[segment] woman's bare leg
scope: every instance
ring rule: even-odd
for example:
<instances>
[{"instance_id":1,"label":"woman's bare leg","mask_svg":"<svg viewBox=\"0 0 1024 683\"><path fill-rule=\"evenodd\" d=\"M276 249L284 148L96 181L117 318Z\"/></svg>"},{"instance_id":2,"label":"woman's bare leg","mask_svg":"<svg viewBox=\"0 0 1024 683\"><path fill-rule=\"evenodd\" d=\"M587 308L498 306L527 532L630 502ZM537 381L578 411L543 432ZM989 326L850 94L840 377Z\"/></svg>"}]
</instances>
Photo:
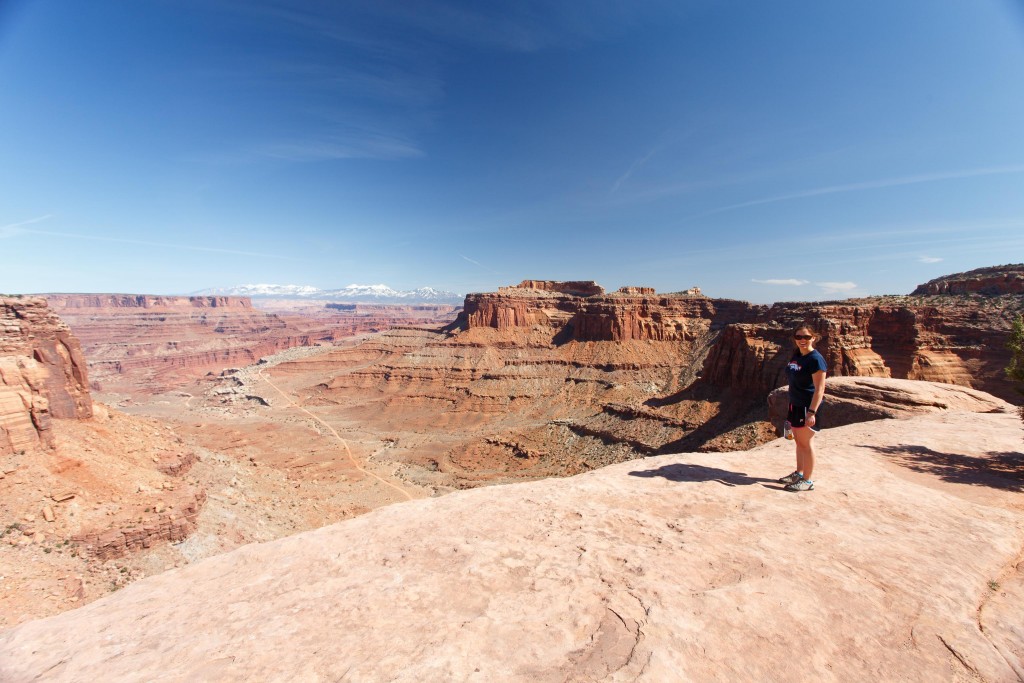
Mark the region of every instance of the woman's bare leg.
<instances>
[{"instance_id":1,"label":"woman's bare leg","mask_svg":"<svg viewBox=\"0 0 1024 683\"><path fill-rule=\"evenodd\" d=\"M802 472L805 479L812 479L813 472L815 461L815 455L812 441L815 434L815 432L808 427L792 429L796 445L797 463L797 470Z\"/></svg>"}]
</instances>

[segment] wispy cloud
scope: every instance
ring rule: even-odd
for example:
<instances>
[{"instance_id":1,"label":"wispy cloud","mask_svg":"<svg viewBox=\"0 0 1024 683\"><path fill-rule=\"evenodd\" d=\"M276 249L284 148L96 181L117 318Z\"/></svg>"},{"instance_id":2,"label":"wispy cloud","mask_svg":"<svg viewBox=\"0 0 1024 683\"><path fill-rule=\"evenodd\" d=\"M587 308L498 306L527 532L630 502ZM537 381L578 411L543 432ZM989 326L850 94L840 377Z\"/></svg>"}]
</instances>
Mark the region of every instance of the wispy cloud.
<instances>
[{"instance_id":1,"label":"wispy cloud","mask_svg":"<svg viewBox=\"0 0 1024 683\"><path fill-rule=\"evenodd\" d=\"M301 162L308 161L322 161L342 159L393 159L419 157L424 154L413 141L383 134L364 134L344 137L332 136L319 140L295 140L264 144L256 147L252 152L256 155L280 160Z\"/></svg>"},{"instance_id":2,"label":"wispy cloud","mask_svg":"<svg viewBox=\"0 0 1024 683\"><path fill-rule=\"evenodd\" d=\"M751 281L755 283L771 285L794 286L800 286L808 284L810 283L808 281L794 278L790 278L786 279L752 279Z\"/></svg>"},{"instance_id":3,"label":"wispy cloud","mask_svg":"<svg viewBox=\"0 0 1024 683\"><path fill-rule=\"evenodd\" d=\"M264 258L271 258L289 260L296 260L291 257L278 254L273 254L209 247L194 245L168 243L93 235L19 228L19 234L27 234L112 243L128 244L166 249L175 249L191 251L215 253Z\"/></svg>"},{"instance_id":4,"label":"wispy cloud","mask_svg":"<svg viewBox=\"0 0 1024 683\"><path fill-rule=\"evenodd\" d=\"M928 264L937 263L943 261L944 259L940 257L935 257L923 255L918 258L919 262Z\"/></svg>"},{"instance_id":5,"label":"wispy cloud","mask_svg":"<svg viewBox=\"0 0 1024 683\"><path fill-rule=\"evenodd\" d=\"M489 272L493 274L500 275L500 273L477 261L464 255L460 254L460 257L464 260L479 267L480 268Z\"/></svg>"},{"instance_id":6,"label":"wispy cloud","mask_svg":"<svg viewBox=\"0 0 1024 683\"><path fill-rule=\"evenodd\" d=\"M986 176L1024 173L1024 164L977 168L890 178L863 182L828 186L810 189L723 206L700 213L687 219L692 220L716 214L754 206L834 194L886 188L958 179L962 179Z\"/></svg>"},{"instance_id":7,"label":"wispy cloud","mask_svg":"<svg viewBox=\"0 0 1024 683\"><path fill-rule=\"evenodd\" d=\"M649 161L654 155L658 153L659 148L655 147L642 157L633 162L627 170L614 182L610 191L611 194L616 193L624 182L629 179L631 175Z\"/></svg>"},{"instance_id":8,"label":"wispy cloud","mask_svg":"<svg viewBox=\"0 0 1024 683\"><path fill-rule=\"evenodd\" d=\"M824 282L816 282L815 285L821 288L825 294L846 293L851 291L857 288L857 284L853 282L838 282L826 281Z\"/></svg>"},{"instance_id":9,"label":"wispy cloud","mask_svg":"<svg viewBox=\"0 0 1024 683\"><path fill-rule=\"evenodd\" d=\"M52 214L48 214L42 216L10 224L0 227L0 239L12 237L29 231L22 226L35 224L52 218Z\"/></svg>"},{"instance_id":10,"label":"wispy cloud","mask_svg":"<svg viewBox=\"0 0 1024 683\"><path fill-rule=\"evenodd\" d=\"M241 91L262 110L277 111L282 116L254 118L239 130L253 131L250 140L226 139L221 150L208 150L191 156L213 163L246 164L262 161L311 162L354 159L402 160L426 155L420 134L434 121L445 94L445 74L454 48L469 45L489 51L530 52L557 47L578 46L613 34L653 12L627 3L588 0L577 2L462 3L450 0L339 2L288 3L277 0L210 0L211 11L229 12L237 18L240 32L251 28L258 39L276 45L271 55L212 65L200 73L227 92Z\"/></svg>"},{"instance_id":11,"label":"wispy cloud","mask_svg":"<svg viewBox=\"0 0 1024 683\"><path fill-rule=\"evenodd\" d=\"M532 52L551 47L575 46L607 36L634 22L650 9L653 4L608 2L600 0L565 3L516 2L512 3L453 3L442 0L422 2L370 3L374 8L407 28L413 28L435 39L473 44L511 51Z\"/></svg>"}]
</instances>

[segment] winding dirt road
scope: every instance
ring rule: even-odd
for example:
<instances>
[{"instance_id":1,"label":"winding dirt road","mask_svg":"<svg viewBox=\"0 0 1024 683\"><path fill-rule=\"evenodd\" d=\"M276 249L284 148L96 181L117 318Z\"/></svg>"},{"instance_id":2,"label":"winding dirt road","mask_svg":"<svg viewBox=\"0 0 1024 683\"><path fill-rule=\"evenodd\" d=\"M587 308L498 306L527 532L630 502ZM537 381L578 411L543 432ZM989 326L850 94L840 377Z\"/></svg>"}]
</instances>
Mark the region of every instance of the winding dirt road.
<instances>
[{"instance_id":1,"label":"winding dirt road","mask_svg":"<svg viewBox=\"0 0 1024 683\"><path fill-rule=\"evenodd\" d=\"M346 440L328 423L300 405L291 397L275 384L264 373L262 368L256 374L287 401L292 406L312 419L329 431L332 436L341 444L347 456L350 460L354 468L365 475L377 480L386 486L398 492L407 500L414 500L413 496L405 489L391 482L364 468L355 458Z\"/></svg>"}]
</instances>

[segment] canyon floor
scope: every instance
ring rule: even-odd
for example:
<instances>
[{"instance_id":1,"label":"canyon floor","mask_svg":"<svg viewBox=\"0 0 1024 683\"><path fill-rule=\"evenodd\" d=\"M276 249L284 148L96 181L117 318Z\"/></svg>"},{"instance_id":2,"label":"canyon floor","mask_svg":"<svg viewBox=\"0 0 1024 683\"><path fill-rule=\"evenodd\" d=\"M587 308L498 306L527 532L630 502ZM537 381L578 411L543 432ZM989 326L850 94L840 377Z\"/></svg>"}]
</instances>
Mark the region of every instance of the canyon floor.
<instances>
[{"instance_id":1,"label":"canyon floor","mask_svg":"<svg viewBox=\"0 0 1024 683\"><path fill-rule=\"evenodd\" d=\"M839 427L820 434L816 490L802 494L786 493L774 480L792 469L792 443L779 439L748 450L725 453L676 453L616 464L574 477L479 488L430 499L400 502L327 527L243 548L147 578L70 613L30 622L0 634L0 671L8 681L147 680L467 680L552 681L819 680L1009 681L1024 678L1024 472L1019 468L1023 430L1014 408L993 412L989 403L980 414L962 409ZM375 495L392 500L403 497L385 484L408 485L381 466ZM240 506L212 498L208 516L236 514Z\"/></svg>"},{"instance_id":2,"label":"canyon floor","mask_svg":"<svg viewBox=\"0 0 1024 683\"><path fill-rule=\"evenodd\" d=\"M251 543L271 540L358 515L393 502L434 495L435 491L400 478L393 464L374 461L369 443L349 434L350 428L335 420L335 427L304 409L270 377L276 364L326 352L321 348L295 348L271 356L263 365L237 369L228 376L244 378L243 392L224 393L221 380L189 384L160 393L99 394L93 418L86 421L55 420L56 443L53 451L29 450L0 458L1 512L7 525L0 532L0 627L62 612L111 593L137 580ZM193 532L171 543L158 542L107 557L83 550L72 540L87 532L121 530L128 533L185 511L191 503L198 511ZM354 338L335 351L358 346L364 339Z\"/></svg>"}]
</instances>

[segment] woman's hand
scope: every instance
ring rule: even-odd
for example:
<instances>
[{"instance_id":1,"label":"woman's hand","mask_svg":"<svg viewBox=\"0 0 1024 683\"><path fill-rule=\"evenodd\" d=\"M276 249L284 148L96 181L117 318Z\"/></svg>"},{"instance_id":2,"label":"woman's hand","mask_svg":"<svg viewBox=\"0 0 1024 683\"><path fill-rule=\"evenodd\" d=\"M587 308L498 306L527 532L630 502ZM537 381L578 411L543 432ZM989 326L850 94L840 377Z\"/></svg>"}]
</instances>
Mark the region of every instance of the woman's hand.
<instances>
[{"instance_id":1,"label":"woman's hand","mask_svg":"<svg viewBox=\"0 0 1024 683\"><path fill-rule=\"evenodd\" d=\"M805 425L809 427L814 427L816 422L816 415L812 413L806 416L805 421Z\"/></svg>"}]
</instances>

